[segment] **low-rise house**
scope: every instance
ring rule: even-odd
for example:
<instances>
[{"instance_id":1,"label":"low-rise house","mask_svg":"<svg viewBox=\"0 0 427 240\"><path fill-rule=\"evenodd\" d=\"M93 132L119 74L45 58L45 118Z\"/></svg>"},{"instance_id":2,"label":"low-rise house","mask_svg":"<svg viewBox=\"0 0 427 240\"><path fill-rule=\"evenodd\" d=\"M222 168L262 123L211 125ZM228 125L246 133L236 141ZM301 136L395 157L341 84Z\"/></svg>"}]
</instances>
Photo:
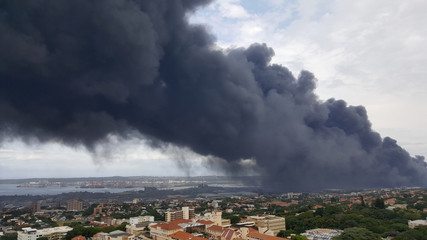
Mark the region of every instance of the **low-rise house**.
<instances>
[{"instance_id":1,"label":"low-rise house","mask_svg":"<svg viewBox=\"0 0 427 240\"><path fill-rule=\"evenodd\" d=\"M109 233L100 232L98 233L96 233L92 238L92 240L105 240L108 234Z\"/></svg>"},{"instance_id":2,"label":"low-rise house","mask_svg":"<svg viewBox=\"0 0 427 240\"><path fill-rule=\"evenodd\" d=\"M207 220L198 220L197 223L199 223L205 226L204 229L206 232L207 228L208 228L214 225L215 223L211 221Z\"/></svg>"},{"instance_id":3,"label":"low-rise house","mask_svg":"<svg viewBox=\"0 0 427 240\"><path fill-rule=\"evenodd\" d=\"M239 227L239 228L235 230L239 232L239 238L247 239L247 235L251 232L259 232L255 229L250 227Z\"/></svg>"},{"instance_id":4,"label":"low-rise house","mask_svg":"<svg viewBox=\"0 0 427 240\"><path fill-rule=\"evenodd\" d=\"M412 220L414 221L408 220L408 224L409 228L414 228L420 226L427 226L427 220Z\"/></svg>"},{"instance_id":5,"label":"low-rise house","mask_svg":"<svg viewBox=\"0 0 427 240\"><path fill-rule=\"evenodd\" d=\"M108 225L109 226L113 225L115 219L113 217L109 216L105 217L103 217L101 218L101 222L102 222Z\"/></svg>"},{"instance_id":6,"label":"low-rise house","mask_svg":"<svg viewBox=\"0 0 427 240\"><path fill-rule=\"evenodd\" d=\"M247 240L290 240L286 238L282 238L268 235L257 232L249 232L247 236Z\"/></svg>"},{"instance_id":7,"label":"low-rise house","mask_svg":"<svg viewBox=\"0 0 427 240\"><path fill-rule=\"evenodd\" d=\"M63 226L59 227L41 229L37 230L38 229L26 228L22 228L22 231L18 231L18 240L34 240L41 237L46 237L49 239L64 239L67 233L68 232L72 230L72 228L67 226Z\"/></svg>"},{"instance_id":8,"label":"low-rise house","mask_svg":"<svg viewBox=\"0 0 427 240\"><path fill-rule=\"evenodd\" d=\"M248 216L248 221L253 221L258 228L259 229L263 229L265 228L273 232L273 235L275 235L282 230L286 230L285 218L283 217L279 217L272 215L258 215L256 216Z\"/></svg>"},{"instance_id":9,"label":"low-rise house","mask_svg":"<svg viewBox=\"0 0 427 240\"><path fill-rule=\"evenodd\" d=\"M206 226L203 224L199 222L186 222L188 223L183 223L177 224L181 227L182 227L184 232L191 233L201 233L206 231Z\"/></svg>"},{"instance_id":10,"label":"low-rise house","mask_svg":"<svg viewBox=\"0 0 427 240\"><path fill-rule=\"evenodd\" d=\"M149 226L150 232L151 237L155 240L168 240L170 235L179 231L183 231L184 229L183 227L178 224L193 222L191 220L185 219L179 219L173 221L161 223L156 224Z\"/></svg>"},{"instance_id":11,"label":"low-rise house","mask_svg":"<svg viewBox=\"0 0 427 240\"><path fill-rule=\"evenodd\" d=\"M135 238L136 237L132 234L124 232L120 230L116 230L116 231L111 232L106 236L105 240L134 240Z\"/></svg>"},{"instance_id":12,"label":"low-rise house","mask_svg":"<svg viewBox=\"0 0 427 240\"><path fill-rule=\"evenodd\" d=\"M236 238L240 237L240 234L237 232L231 229L224 229L221 235L221 240L234 240Z\"/></svg>"},{"instance_id":13,"label":"low-rise house","mask_svg":"<svg viewBox=\"0 0 427 240\"><path fill-rule=\"evenodd\" d=\"M387 199L383 202L387 205L394 205L396 201L396 199L394 198L390 198L392 199Z\"/></svg>"},{"instance_id":14,"label":"low-rise house","mask_svg":"<svg viewBox=\"0 0 427 240\"><path fill-rule=\"evenodd\" d=\"M170 238L173 240L209 240L209 239L193 235L189 233L181 231L179 231L175 233L170 235Z\"/></svg>"},{"instance_id":15,"label":"low-rise house","mask_svg":"<svg viewBox=\"0 0 427 240\"><path fill-rule=\"evenodd\" d=\"M140 223L132 225L127 225L126 228L126 232L133 234L137 236L145 232L146 229L149 225L150 224L146 222L144 223Z\"/></svg>"},{"instance_id":16,"label":"low-rise house","mask_svg":"<svg viewBox=\"0 0 427 240\"><path fill-rule=\"evenodd\" d=\"M35 229L28 227L30 228L22 228L22 231L18 231L17 240L36 240L37 238L37 229Z\"/></svg>"},{"instance_id":17,"label":"low-rise house","mask_svg":"<svg viewBox=\"0 0 427 240\"><path fill-rule=\"evenodd\" d=\"M215 225L221 226L222 222L222 212L220 211L214 211L206 213L202 216L196 216L196 220L203 220L210 221L214 222L214 226Z\"/></svg>"},{"instance_id":18,"label":"low-rise house","mask_svg":"<svg viewBox=\"0 0 427 240\"><path fill-rule=\"evenodd\" d=\"M78 236L77 236L71 239L72 240L86 240L86 238L84 236L80 235Z\"/></svg>"},{"instance_id":19,"label":"low-rise house","mask_svg":"<svg viewBox=\"0 0 427 240\"><path fill-rule=\"evenodd\" d=\"M222 219L221 224L222 226L227 227L225 226L230 226L231 224L231 220L229 219Z\"/></svg>"},{"instance_id":20,"label":"low-rise house","mask_svg":"<svg viewBox=\"0 0 427 240\"><path fill-rule=\"evenodd\" d=\"M216 239L220 239L223 231L224 231L224 228L220 226L214 225L206 229L207 234L215 238Z\"/></svg>"},{"instance_id":21,"label":"low-rise house","mask_svg":"<svg viewBox=\"0 0 427 240\"><path fill-rule=\"evenodd\" d=\"M142 222L154 222L154 216L144 215L146 216L139 216L139 220L140 224Z\"/></svg>"}]
</instances>

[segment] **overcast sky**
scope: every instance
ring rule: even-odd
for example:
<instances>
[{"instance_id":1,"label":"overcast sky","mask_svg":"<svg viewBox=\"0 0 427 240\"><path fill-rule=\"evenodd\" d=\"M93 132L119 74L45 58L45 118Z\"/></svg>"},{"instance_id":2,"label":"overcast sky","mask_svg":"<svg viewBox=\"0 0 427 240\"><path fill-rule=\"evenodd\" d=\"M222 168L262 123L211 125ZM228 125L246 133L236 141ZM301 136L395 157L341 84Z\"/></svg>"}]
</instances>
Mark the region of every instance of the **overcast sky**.
<instances>
[{"instance_id":1,"label":"overcast sky","mask_svg":"<svg viewBox=\"0 0 427 240\"><path fill-rule=\"evenodd\" d=\"M399 1L395 0L358 1L276 0L259 1L253 0L218 0L189 17L191 22L205 25L208 30L216 37L218 46L222 48L237 47L245 47L254 42L266 43L276 51L273 62L286 66L296 75L303 69L311 71L317 78L317 93L322 101L330 98L343 99L352 105L362 105L366 107L374 129L384 137L389 136L393 138L413 155L427 155L427 128L423 127L427 119L427 83L425 79L427 75L427 29L424 25L427 20L427 2L422 0ZM221 174L203 166L204 157L171 147L164 152L150 149L141 141L134 140L124 143L116 141L115 145L120 151L114 151L112 159L106 160L99 156L96 160L82 148L70 148L53 143L29 145L17 141L5 142L0 149L0 178L55 177L131 175L192 175ZM189 158L194 165L186 172L176 166L183 161L175 161L180 156Z\"/></svg>"}]
</instances>

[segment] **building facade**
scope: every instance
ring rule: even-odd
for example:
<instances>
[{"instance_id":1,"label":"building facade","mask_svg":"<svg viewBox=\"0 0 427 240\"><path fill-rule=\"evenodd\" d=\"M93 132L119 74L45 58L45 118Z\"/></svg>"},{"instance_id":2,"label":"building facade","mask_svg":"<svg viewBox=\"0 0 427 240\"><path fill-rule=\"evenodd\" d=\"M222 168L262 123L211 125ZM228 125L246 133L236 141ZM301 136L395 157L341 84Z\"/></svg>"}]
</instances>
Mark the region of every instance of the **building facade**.
<instances>
[{"instance_id":1,"label":"building facade","mask_svg":"<svg viewBox=\"0 0 427 240\"><path fill-rule=\"evenodd\" d=\"M142 222L154 222L154 216L146 215L144 216L139 216L139 220L140 224Z\"/></svg>"},{"instance_id":2,"label":"building facade","mask_svg":"<svg viewBox=\"0 0 427 240\"><path fill-rule=\"evenodd\" d=\"M22 231L18 231L17 234L18 232L17 240L36 240L37 238L37 229L29 228L22 228Z\"/></svg>"},{"instance_id":3,"label":"building facade","mask_svg":"<svg viewBox=\"0 0 427 240\"><path fill-rule=\"evenodd\" d=\"M174 220L169 222L156 224L154 225L149 226L151 238L154 240L170 240L170 235L175 233L179 231L184 231L183 227L179 226L181 225L179 224L192 222L191 220L179 219L178 220Z\"/></svg>"},{"instance_id":4,"label":"building facade","mask_svg":"<svg viewBox=\"0 0 427 240\"><path fill-rule=\"evenodd\" d=\"M32 211L33 213L40 212L41 210L41 201L36 201L32 203Z\"/></svg>"},{"instance_id":5,"label":"building facade","mask_svg":"<svg viewBox=\"0 0 427 240\"><path fill-rule=\"evenodd\" d=\"M286 227L285 218L272 215L259 215L255 216L251 216L247 217L248 221L253 221L258 228L259 229L266 229L273 232L273 235L277 235L281 230L286 230Z\"/></svg>"},{"instance_id":6,"label":"building facade","mask_svg":"<svg viewBox=\"0 0 427 240\"><path fill-rule=\"evenodd\" d=\"M17 240L35 240L38 238L42 237L46 237L51 240L56 239L65 239L66 233L72 230L72 228L67 226L61 226L63 227L58 227L41 229L37 230L38 229L28 228L22 228L22 231L18 231L18 236Z\"/></svg>"},{"instance_id":7,"label":"building facade","mask_svg":"<svg viewBox=\"0 0 427 240\"><path fill-rule=\"evenodd\" d=\"M168 211L165 213L165 221L168 222L169 222L180 219L194 219L195 217L194 209L190 209L189 207L182 207L182 210Z\"/></svg>"},{"instance_id":8,"label":"building facade","mask_svg":"<svg viewBox=\"0 0 427 240\"><path fill-rule=\"evenodd\" d=\"M247 236L247 240L290 240L286 238L282 238L268 235L259 233L257 232L249 232Z\"/></svg>"},{"instance_id":9,"label":"building facade","mask_svg":"<svg viewBox=\"0 0 427 240\"><path fill-rule=\"evenodd\" d=\"M83 202L81 201L76 200L72 200L67 202L67 211L82 211L83 209Z\"/></svg>"},{"instance_id":10,"label":"building facade","mask_svg":"<svg viewBox=\"0 0 427 240\"><path fill-rule=\"evenodd\" d=\"M106 234L105 240L134 240L136 235L132 234L118 230L111 232L107 235Z\"/></svg>"},{"instance_id":11,"label":"building facade","mask_svg":"<svg viewBox=\"0 0 427 240\"><path fill-rule=\"evenodd\" d=\"M427 226L427 220L412 220L414 221L408 220L408 224L409 228L413 229L414 228L420 226Z\"/></svg>"},{"instance_id":12,"label":"building facade","mask_svg":"<svg viewBox=\"0 0 427 240\"><path fill-rule=\"evenodd\" d=\"M222 226L222 212L220 211L215 211L206 213L202 216L197 216L197 219L195 220L203 220L210 221L214 222L214 225L221 226Z\"/></svg>"}]
</instances>

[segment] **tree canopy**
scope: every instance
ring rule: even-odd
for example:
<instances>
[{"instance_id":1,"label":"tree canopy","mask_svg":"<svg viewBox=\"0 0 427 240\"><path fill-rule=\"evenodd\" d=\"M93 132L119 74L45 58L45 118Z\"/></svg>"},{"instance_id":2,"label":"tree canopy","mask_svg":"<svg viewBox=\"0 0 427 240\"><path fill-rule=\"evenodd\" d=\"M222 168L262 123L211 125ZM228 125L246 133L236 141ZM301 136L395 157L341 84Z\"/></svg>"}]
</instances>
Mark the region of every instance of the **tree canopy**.
<instances>
[{"instance_id":1,"label":"tree canopy","mask_svg":"<svg viewBox=\"0 0 427 240\"><path fill-rule=\"evenodd\" d=\"M381 239L379 235L372 232L365 228L359 228L356 227L352 228L346 228L342 234L339 236L332 239L336 240L379 240Z\"/></svg>"}]
</instances>

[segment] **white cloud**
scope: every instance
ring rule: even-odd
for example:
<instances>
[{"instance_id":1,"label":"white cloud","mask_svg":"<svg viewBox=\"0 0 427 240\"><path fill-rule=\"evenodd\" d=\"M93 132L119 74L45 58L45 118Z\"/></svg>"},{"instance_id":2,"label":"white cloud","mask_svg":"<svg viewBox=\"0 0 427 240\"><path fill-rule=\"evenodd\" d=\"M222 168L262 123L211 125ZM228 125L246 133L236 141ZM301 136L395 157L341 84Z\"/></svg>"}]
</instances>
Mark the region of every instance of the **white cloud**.
<instances>
[{"instance_id":1,"label":"white cloud","mask_svg":"<svg viewBox=\"0 0 427 240\"><path fill-rule=\"evenodd\" d=\"M220 0L213 4L218 8L220 13L221 13L221 17L228 18L232 18L243 19L249 17L249 15L246 11L240 4L240 0Z\"/></svg>"}]
</instances>

